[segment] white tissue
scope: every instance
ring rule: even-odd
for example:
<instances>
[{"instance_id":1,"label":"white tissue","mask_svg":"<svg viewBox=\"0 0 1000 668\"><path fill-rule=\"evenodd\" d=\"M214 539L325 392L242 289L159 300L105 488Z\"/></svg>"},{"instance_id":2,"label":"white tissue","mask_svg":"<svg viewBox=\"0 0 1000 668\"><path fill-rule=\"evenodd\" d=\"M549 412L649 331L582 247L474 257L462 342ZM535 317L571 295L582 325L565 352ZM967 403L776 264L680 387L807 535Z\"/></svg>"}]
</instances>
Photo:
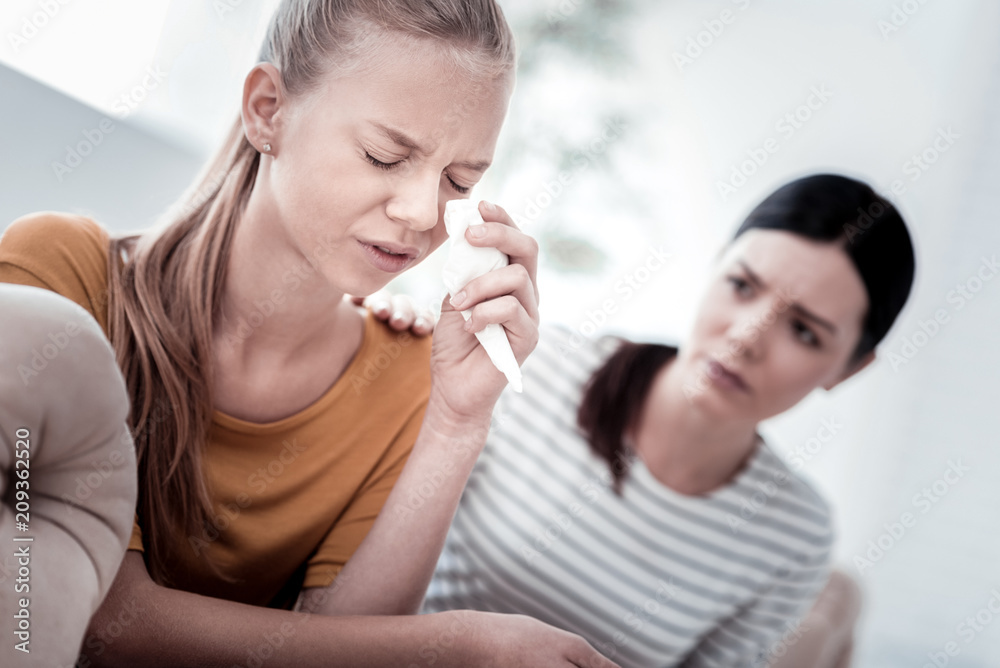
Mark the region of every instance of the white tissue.
<instances>
[{"instance_id":1,"label":"white tissue","mask_svg":"<svg viewBox=\"0 0 1000 668\"><path fill-rule=\"evenodd\" d=\"M450 251L442 272L443 281L451 297L459 292L472 280L491 271L507 266L510 261L507 256L495 248L476 247L469 244L465 237L465 231L470 226L485 223L478 212L478 204L470 200L449 200L446 205L444 217L445 226L451 241ZM476 332L476 336L493 363L506 377L509 383L516 392L522 392L522 382L520 369L512 350L505 329L500 324L489 324L482 331ZM471 310L467 309L461 313L467 321L471 316Z\"/></svg>"}]
</instances>

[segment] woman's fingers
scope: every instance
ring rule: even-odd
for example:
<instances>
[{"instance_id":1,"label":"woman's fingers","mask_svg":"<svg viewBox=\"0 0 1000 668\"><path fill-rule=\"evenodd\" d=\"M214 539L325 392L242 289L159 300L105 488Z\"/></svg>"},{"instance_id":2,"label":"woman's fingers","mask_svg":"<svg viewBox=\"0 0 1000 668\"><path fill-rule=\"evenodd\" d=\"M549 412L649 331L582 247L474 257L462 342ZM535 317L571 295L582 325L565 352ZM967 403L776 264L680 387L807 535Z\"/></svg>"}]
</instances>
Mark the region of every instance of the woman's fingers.
<instances>
[{"instance_id":1,"label":"woman's fingers","mask_svg":"<svg viewBox=\"0 0 1000 668\"><path fill-rule=\"evenodd\" d=\"M436 322L436 317L430 309L418 307L412 299L406 295L394 295L385 290L381 290L363 300L364 305L368 306L379 321L387 322L395 331L404 331L409 330L420 336L425 336L433 332ZM352 298L355 304L357 298Z\"/></svg>"},{"instance_id":2,"label":"woman's fingers","mask_svg":"<svg viewBox=\"0 0 1000 668\"><path fill-rule=\"evenodd\" d=\"M388 291L380 290L367 297L362 299L362 304L371 309L376 318L382 321L388 321L392 314L392 295Z\"/></svg>"},{"instance_id":3,"label":"woman's fingers","mask_svg":"<svg viewBox=\"0 0 1000 668\"><path fill-rule=\"evenodd\" d=\"M484 302L508 295L513 296L524 308L531 318L538 320L538 308L535 287L524 265L512 264L500 269L490 272L471 281L457 294L450 300L453 307L459 310L464 310Z\"/></svg>"},{"instance_id":4,"label":"woman's fingers","mask_svg":"<svg viewBox=\"0 0 1000 668\"><path fill-rule=\"evenodd\" d=\"M412 299L405 295L393 295L391 298L391 314L388 321L391 327L398 331L406 331L412 327L417 317L415 304Z\"/></svg>"}]
</instances>

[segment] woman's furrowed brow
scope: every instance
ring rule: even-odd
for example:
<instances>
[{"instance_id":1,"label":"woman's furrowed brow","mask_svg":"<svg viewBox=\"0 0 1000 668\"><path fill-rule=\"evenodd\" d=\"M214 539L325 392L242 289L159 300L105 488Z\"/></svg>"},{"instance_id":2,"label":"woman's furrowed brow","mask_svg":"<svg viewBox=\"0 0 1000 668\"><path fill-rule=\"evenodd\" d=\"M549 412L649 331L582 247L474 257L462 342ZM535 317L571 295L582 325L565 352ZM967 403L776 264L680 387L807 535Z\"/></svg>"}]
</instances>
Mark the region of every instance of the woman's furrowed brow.
<instances>
[{"instance_id":1,"label":"woman's furrowed brow","mask_svg":"<svg viewBox=\"0 0 1000 668\"><path fill-rule=\"evenodd\" d=\"M782 299L787 302L791 308L805 318L812 321L831 332L833 334L837 334L837 328L829 321L817 315L804 307L792 299L787 299L782 294ZM767 285L749 266L744 260L739 260L738 263L744 270L752 282L759 288L766 289Z\"/></svg>"}]
</instances>

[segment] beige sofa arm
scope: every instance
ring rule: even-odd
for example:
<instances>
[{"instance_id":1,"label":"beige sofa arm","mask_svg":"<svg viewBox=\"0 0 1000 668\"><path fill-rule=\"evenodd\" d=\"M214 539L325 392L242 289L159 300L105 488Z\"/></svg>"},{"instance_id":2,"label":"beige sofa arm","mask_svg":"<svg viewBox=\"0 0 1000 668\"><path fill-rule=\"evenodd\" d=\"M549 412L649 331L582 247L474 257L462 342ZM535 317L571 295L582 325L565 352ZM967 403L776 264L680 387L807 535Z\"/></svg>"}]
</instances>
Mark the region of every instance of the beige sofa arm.
<instances>
[{"instance_id":1,"label":"beige sofa arm","mask_svg":"<svg viewBox=\"0 0 1000 668\"><path fill-rule=\"evenodd\" d=\"M0 500L0 660L2 666L73 666L90 618L108 592L126 549L135 510L137 484L134 445L125 425L129 401L109 343L95 320L78 305L48 290L0 283Z\"/></svg>"}]
</instances>

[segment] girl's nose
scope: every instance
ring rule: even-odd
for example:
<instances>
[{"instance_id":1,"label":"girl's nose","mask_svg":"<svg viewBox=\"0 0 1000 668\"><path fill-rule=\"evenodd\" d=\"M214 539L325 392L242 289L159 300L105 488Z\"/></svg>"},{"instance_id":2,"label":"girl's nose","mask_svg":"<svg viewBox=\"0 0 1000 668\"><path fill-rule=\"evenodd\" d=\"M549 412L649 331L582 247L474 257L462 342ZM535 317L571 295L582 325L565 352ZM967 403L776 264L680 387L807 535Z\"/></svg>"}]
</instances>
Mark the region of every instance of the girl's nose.
<instances>
[{"instance_id":1,"label":"girl's nose","mask_svg":"<svg viewBox=\"0 0 1000 668\"><path fill-rule=\"evenodd\" d=\"M437 224L439 215L439 198L440 176L427 173L414 172L401 179L394 193L386 207L386 212L389 217L405 224L413 230L422 231L432 229Z\"/></svg>"}]
</instances>

